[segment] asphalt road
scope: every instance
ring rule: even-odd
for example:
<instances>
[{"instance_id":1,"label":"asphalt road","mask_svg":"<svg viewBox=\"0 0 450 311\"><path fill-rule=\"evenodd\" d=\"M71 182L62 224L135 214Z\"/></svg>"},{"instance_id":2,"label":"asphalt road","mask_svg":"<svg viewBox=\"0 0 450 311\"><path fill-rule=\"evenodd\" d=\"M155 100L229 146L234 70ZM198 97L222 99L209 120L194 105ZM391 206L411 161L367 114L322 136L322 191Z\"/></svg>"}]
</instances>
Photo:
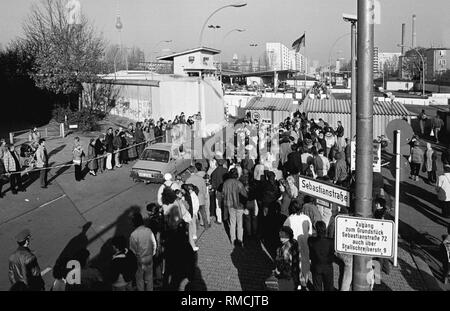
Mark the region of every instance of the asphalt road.
<instances>
[{"instance_id":1,"label":"asphalt road","mask_svg":"<svg viewBox=\"0 0 450 311\"><path fill-rule=\"evenodd\" d=\"M14 236L24 228L29 228L32 233L31 248L36 255L42 270L46 273L44 277L47 290L53 282L51 270L56 260L70 240L80 234L85 223L92 223L87 233L88 247L92 257L97 255L106 241L117 233L130 234L132 229L126 216L130 210L138 207L145 213L146 203L156 201L156 195L159 185L139 183L134 183L129 177L130 165L93 177L88 174L83 182L75 182L73 167L57 177L47 189L40 189L38 180L30 185L25 193L20 193L14 197L9 190L4 198L0 200L0 243L2 247L0 253L0 283L0 290L8 290L10 286L7 275L8 267L8 257L16 248Z\"/></svg>"}]
</instances>

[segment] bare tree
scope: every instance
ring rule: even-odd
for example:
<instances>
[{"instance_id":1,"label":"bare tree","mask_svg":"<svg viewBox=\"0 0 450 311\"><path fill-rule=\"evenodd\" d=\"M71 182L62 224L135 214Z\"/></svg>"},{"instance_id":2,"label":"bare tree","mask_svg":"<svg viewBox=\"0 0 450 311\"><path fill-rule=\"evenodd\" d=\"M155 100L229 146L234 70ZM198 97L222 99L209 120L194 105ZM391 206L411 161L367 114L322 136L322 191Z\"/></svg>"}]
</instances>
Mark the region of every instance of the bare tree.
<instances>
[{"instance_id":1,"label":"bare tree","mask_svg":"<svg viewBox=\"0 0 450 311\"><path fill-rule=\"evenodd\" d=\"M102 62L105 44L103 38L96 34L94 27L82 13L80 25L69 25L67 17L67 11L63 0L42 0L38 3L33 5L30 13L23 26L25 36L21 41L35 58L35 65L31 74L38 88L46 89L56 94L72 95L81 93L82 89L81 83L95 80L98 73L102 71Z\"/></svg>"}]
</instances>

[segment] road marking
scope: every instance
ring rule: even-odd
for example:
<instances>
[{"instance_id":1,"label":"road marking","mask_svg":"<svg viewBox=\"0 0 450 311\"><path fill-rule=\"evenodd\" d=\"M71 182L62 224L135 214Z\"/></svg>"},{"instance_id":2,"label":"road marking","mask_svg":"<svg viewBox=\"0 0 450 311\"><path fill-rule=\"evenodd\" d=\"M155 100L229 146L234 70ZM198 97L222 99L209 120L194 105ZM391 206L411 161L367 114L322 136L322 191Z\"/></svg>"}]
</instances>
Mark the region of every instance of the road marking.
<instances>
[{"instance_id":1,"label":"road marking","mask_svg":"<svg viewBox=\"0 0 450 311\"><path fill-rule=\"evenodd\" d=\"M64 194L57 198L42 205L37 208L39 208L44 207L59 200L60 199L66 197L66 194Z\"/></svg>"},{"instance_id":2,"label":"road marking","mask_svg":"<svg viewBox=\"0 0 450 311\"><path fill-rule=\"evenodd\" d=\"M43 276L52 270L52 268L48 267L41 272L41 276Z\"/></svg>"},{"instance_id":3,"label":"road marking","mask_svg":"<svg viewBox=\"0 0 450 311\"><path fill-rule=\"evenodd\" d=\"M3 222L0 222L0 226L13 221L22 217L30 213L48 205L57 201L62 198L66 197L66 194L65 194L53 200L43 204L16 216ZM35 199L38 201L39 199L40 198Z\"/></svg>"}]
</instances>

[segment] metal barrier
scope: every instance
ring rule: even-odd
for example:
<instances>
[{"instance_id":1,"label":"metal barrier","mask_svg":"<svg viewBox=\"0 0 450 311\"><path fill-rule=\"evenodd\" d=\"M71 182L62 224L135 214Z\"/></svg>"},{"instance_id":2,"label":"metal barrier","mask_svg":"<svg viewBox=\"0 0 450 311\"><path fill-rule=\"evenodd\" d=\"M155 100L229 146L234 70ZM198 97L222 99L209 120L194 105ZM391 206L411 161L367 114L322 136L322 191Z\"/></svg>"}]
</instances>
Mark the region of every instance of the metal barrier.
<instances>
[{"instance_id":1,"label":"metal barrier","mask_svg":"<svg viewBox=\"0 0 450 311\"><path fill-rule=\"evenodd\" d=\"M49 139L53 138L57 138L64 137L65 134L64 123L56 124L54 128L49 126L39 129L38 130L41 138ZM9 142L14 145L28 142L32 141L32 130L29 129L25 130L15 131L9 133ZM55 127L58 126L58 128Z\"/></svg>"}]
</instances>

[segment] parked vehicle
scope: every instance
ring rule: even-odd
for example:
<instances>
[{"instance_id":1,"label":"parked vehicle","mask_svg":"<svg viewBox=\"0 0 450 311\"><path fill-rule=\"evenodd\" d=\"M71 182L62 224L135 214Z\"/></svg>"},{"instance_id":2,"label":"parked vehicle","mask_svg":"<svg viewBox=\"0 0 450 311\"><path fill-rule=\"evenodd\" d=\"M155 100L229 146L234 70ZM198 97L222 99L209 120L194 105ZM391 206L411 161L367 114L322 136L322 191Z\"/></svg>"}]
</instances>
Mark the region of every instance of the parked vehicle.
<instances>
[{"instance_id":1,"label":"parked vehicle","mask_svg":"<svg viewBox=\"0 0 450 311\"><path fill-rule=\"evenodd\" d=\"M193 163L191 153L185 149L183 145L177 145L170 143L157 143L146 148L139 159L132 168L130 176L135 182L140 181L147 181L157 183L164 183L164 174L169 173L174 176L180 174L189 168Z\"/></svg>"}]
</instances>

